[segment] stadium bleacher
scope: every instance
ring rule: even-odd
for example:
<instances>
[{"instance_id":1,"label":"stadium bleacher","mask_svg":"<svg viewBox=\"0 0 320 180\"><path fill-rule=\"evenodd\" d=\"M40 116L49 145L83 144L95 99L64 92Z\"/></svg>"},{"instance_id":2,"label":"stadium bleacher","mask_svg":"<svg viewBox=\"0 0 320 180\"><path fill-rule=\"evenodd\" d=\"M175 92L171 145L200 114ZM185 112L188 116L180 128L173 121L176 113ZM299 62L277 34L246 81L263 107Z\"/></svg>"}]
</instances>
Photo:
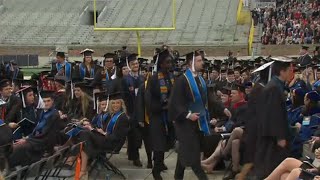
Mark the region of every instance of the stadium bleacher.
<instances>
[{"instance_id":1,"label":"stadium bleacher","mask_svg":"<svg viewBox=\"0 0 320 180\"><path fill-rule=\"evenodd\" d=\"M0 12L0 24L2 33L0 35L0 44L17 45L58 45L62 44L101 45L136 45L136 36L134 32L93 32L93 26L81 25L79 18L85 7L89 5L92 6L93 1L81 0L48 0L44 1L40 0L13 0L4 2L5 11ZM177 0L176 6L177 22L177 28L175 31L157 32L153 31L145 32L141 32L142 44L147 45L167 44L176 45L202 45L206 46L225 45L241 45L247 43L247 37L243 35L248 33L249 25L237 25L236 16L238 1L230 0L202 0L198 1L188 0ZM171 26L172 14L171 8L172 6L171 0L133 0L129 1L121 0L109 0L102 3L97 3L99 9L104 9L98 19L98 25L105 27L166 27ZM99 7L103 5L107 7Z\"/></svg>"}]
</instances>

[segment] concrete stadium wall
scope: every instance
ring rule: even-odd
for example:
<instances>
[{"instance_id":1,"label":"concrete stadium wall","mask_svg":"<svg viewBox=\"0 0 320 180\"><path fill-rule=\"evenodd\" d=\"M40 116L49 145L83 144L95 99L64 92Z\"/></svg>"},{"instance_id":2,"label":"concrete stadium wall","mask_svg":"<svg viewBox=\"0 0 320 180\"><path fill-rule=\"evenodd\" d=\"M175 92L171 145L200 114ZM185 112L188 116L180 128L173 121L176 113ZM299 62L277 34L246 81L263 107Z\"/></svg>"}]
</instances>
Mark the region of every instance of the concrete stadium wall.
<instances>
[{"instance_id":1,"label":"concrete stadium wall","mask_svg":"<svg viewBox=\"0 0 320 180\"><path fill-rule=\"evenodd\" d=\"M246 56L248 52L247 45L238 46L212 46L208 47L200 46L170 46L179 51L181 56L182 55L193 50L200 49L205 49L207 56L226 56L230 50L236 54L237 53L241 56ZM0 46L0 55L8 55L31 54L37 54L40 56L47 56L57 48L54 46L49 47L27 46L29 47L23 46ZM262 45L261 55L265 56L272 55L276 56L287 55L297 55L302 45ZM96 46L92 47L72 46L68 46L69 52L68 51L69 56L80 56L79 52L85 48L92 48L97 52L93 55L96 57L102 57L103 54L107 52L112 52L116 50L121 48L120 46L106 47ZM156 46L149 46L147 47L142 47L142 56L149 57L153 55L153 51ZM128 48L130 52L136 52L138 48L129 46ZM310 53L315 49L315 45L310 45Z\"/></svg>"}]
</instances>

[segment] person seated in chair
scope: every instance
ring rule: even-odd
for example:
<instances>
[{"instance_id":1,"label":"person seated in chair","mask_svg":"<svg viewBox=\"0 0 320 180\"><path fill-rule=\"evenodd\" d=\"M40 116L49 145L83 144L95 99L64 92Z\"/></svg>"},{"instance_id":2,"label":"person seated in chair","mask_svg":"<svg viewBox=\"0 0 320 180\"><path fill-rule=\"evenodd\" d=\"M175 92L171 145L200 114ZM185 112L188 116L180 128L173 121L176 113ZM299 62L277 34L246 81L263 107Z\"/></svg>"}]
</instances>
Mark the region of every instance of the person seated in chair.
<instances>
[{"instance_id":1,"label":"person seated in chair","mask_svg":"<svg viewBox=\"0 0 320 180\"><path fill-rule=\"evenodd\" d=\"M120 93L109 94L110 103L109 110L110 117L109 115L102 128L97 127L93 128L89 123L84 126L84 130L79 133L79 139L81 142L85 142L84 149L81 153L82 161L81 168L81 172L80 176L83 177L88 176L87 167L88 159L96 157L100 153L108 151L119 151L124 143L129 129L128 117L127 117L125 105ZM101 100L100 104L105 102Z\"/></svg>"},{"instance_id":2,"label":"person seated in chair","mask_svg":"<svg viewBox=\"0 0 320 180\"><path fill-rule=\"evenodd\" d=\"M288 111L288 121L289 121L291 125L295 125L295 123L297 123L300 116L301 116L302 108L303 110L304 97L306 93L306 90L300 87L299 88L293 89L292 92L291 101L293 103L289 106Z\"/></svg>"},{"instance_id":3,"label":"person seated in chair","mask_svg":"<svg viewBox=\"0 0 320 180\"><path fill-rule=\"evenodd\" d=\"M7 157L11 154L12 148L12 143L13 141L12 136L12 132L9 126L4 123L4 121L0 119L0 173L4 175L6 175L9 169Z\"/></svg>"},{"instance_id":4,"label":"person seated in chair","mask_svg":"<svg viewBox=\"0 0 320 180\"><path fill-rule=\"evenodd\" d=\"M302 114L296 123L297 134L295 136L293 141L293 145L291 149L291 155L296 158L300 158L302 155L302 151L303 143L304 143L312 138L311 137L316 129L320 122L320 120L319 113L320 109L318 105L318 101L320 100L320 95L315 91L311 91L305 95L304 102L304 108L302 112Z\"/></svg>"},{"instance_id":5,"label":"person seated in chair","mask_svg":"<svg viewBox=\"0 0 320 180\"><path fill-rule=\"evenodd\" d=\"M53 148L56 144L56 135L58 132L57 122L61 119L60 118L58 111L54 108L53 91L42 91L40 94L44 103L44 107L39 116L38 123L31 134L26 138L18 140L13 146L13 151L9 158L9 163L10 167L14 167L18 165L26 165L30 164L39 160L43 157L44 153L49 151L49 152L53 151Z\"/></svg>"},{"instance_id":6,"label":"person seated in chair","mask_svg":"<svg viewBox=\"0 0 320 180\"><path fill-rule=\"evenodd\" d=\"M240 147L240 141L243 133L243 129L244 121L246 117L246 110L247 108L245 98L245 89L242 85L236 84L232 86L231 92L232 114L233 116L226 122L224 126L220 128L222 130L215 130L221 132L231 132L230 140L221 140L214 153L207 159L201 162L203 168L210 172L212 171L216 164L222 157L230 154L233 149L239 149ZM238 150L236 154L232 154L233 167L232 172L233 178L240 169L239 160L240 162L240 155Z\"/></svg>"}]
</instances>

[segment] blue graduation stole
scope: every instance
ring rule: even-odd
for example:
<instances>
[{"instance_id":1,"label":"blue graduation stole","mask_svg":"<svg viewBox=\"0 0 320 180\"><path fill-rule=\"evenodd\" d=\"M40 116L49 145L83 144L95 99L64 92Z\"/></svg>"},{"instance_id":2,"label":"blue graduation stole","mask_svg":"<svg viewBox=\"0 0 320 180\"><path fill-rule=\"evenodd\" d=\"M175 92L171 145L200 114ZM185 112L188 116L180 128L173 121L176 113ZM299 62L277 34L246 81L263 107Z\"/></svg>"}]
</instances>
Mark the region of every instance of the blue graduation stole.
<instances>
[{"instance_id":1,"label":"blue graduation stole","mask_svg":"<svg viewBox=\"0 0 320 180\"><path fill-rule=\"evenodd\" d=\"M103 122L105 122L109 115L108 113L104 114L100 114L95 117L92 122L92 124L98 127L99 128L103 128Z\"/></svg>"},{"instance_id":2,"label":"blue graduation stole","mask_svg":"<svg viewBox=\"0 0 320 180\"><path fill-rule=\"evenodd\" d=\"M83 79L84 79L84 78L86 75L86 67L82 62L79 67L80 69L80 78ZM94 68L91 68L90 73L90 77L92 77L93 79L94 75Z\"/></svg>"},{"instance_id":3,"label":"blue graduation stole","mask_svg":"<svg viewBox=\"0 0 320 180\"><path fill-rule=\"evenodd\" d=\"M1 119L0 120L0 127L5 125L4 121Z\"/></svg>"},{"instance_id":4,"label":"blue graduation stole","mask_svg":"<svg viewBox=\"0 0 320 180\"><path fill-rule=\"evenodd\" d=\"M116 123L119 117L123 114L124 114L124 112L120 111L115 114L114 115L111 119L107 126L106 130L107 134L112 134L113 131Z\"/></svg>"},{"instance_id":5,"label":"blue graduation stole","mask_svg":"<svg viewBox=\"0 0 320 180\"><path fill-rule=\"evenodd\" d=\"M106 81L110 80L109 79L108 69L107 71L106 69Z\"/></svg>"},{"instance_id":6,"label":"blue graduation stole","mask_svg":"<svg viewBox=\"0 0 320 180\"><path fill-rule=\"evenodd\" d=\"M71 64L65 61L64 65L65 69L65 76L67 80L71 80ZM58 72L62 67L62 64L58 63L56 63L56 66Z\"/></svg>"},{"instance_id":7,"label":"blue graduation stole","mask_svg":"<svg viewBox=\"0 0 320 180\"><path fill-rule=\"evenodd\" d=\"M208 112L206 107L207 103L207 97L205 98L205 102L203 102L202 97L198 88L198 86L194 77L193 78L193 74L190 69L187 69L184 75L186 78L188 82L189 86L193 99L193 103L189 105L189 110L190 108L191 112L198 113L200 113L200 116L198 121L199 129L206 135L210 135L210 132L208 124L209 117ZM207 91L206 84L204 80L200 75L199 78L201 83L201 87L199 88L202 88L205 95L207 95Z\"/></svg>"},{"instance_id":8,"label":"blue graduation stole","mask_svg":"<svg viewBox=\"0 0 320 180\"><path fill-rule=\"evenodd\" d=\"M43 128L44 128L47 123L48 118L55 112L55 109L50 109L46 112L42 111L40 115L40 117L39 121L32 134L36 136L42 133Z\"/></svg>"},{"instance_id":9,"label":"blue graduation stole","mask_svg":"<svg viewBox=\"0 0 320 180\"><path fill-rule=\"evenodd\" d=\"M69 138L75 137L76 136L83 130L85 129L80 126L76 126L67 132L65 134L69 136Z\"/></svg>"}]
</instances>

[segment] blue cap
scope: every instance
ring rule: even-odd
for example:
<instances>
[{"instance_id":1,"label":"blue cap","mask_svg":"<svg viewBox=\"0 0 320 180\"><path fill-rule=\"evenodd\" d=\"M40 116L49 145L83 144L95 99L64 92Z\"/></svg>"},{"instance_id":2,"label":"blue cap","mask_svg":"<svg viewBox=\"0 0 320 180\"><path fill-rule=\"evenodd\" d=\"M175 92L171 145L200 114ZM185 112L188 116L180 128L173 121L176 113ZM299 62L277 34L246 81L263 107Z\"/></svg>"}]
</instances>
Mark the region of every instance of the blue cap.
<instances>
[{"instance_id":1,"label":"blue cap","mask_svg":"<svg viewBox=\"0 0 320 180\"><path fill-rule=\"evenodd\" d=\"M320 99L320 95L315 91L310 91L312 92L308 92L306 95L306 97L312 101L319 101Z\"/></svg>"},{"instance_id":2,"label":"blue cap","mask_svg":"<svg viewBox=\"0 0 320 180\"><path fill-rule=\"evenodd\" d=\"M296 96L304 97L307 92L306 91L306 90L300 87L293 89L292 93L293 92Z\"/></svg>"}]
</instances>

